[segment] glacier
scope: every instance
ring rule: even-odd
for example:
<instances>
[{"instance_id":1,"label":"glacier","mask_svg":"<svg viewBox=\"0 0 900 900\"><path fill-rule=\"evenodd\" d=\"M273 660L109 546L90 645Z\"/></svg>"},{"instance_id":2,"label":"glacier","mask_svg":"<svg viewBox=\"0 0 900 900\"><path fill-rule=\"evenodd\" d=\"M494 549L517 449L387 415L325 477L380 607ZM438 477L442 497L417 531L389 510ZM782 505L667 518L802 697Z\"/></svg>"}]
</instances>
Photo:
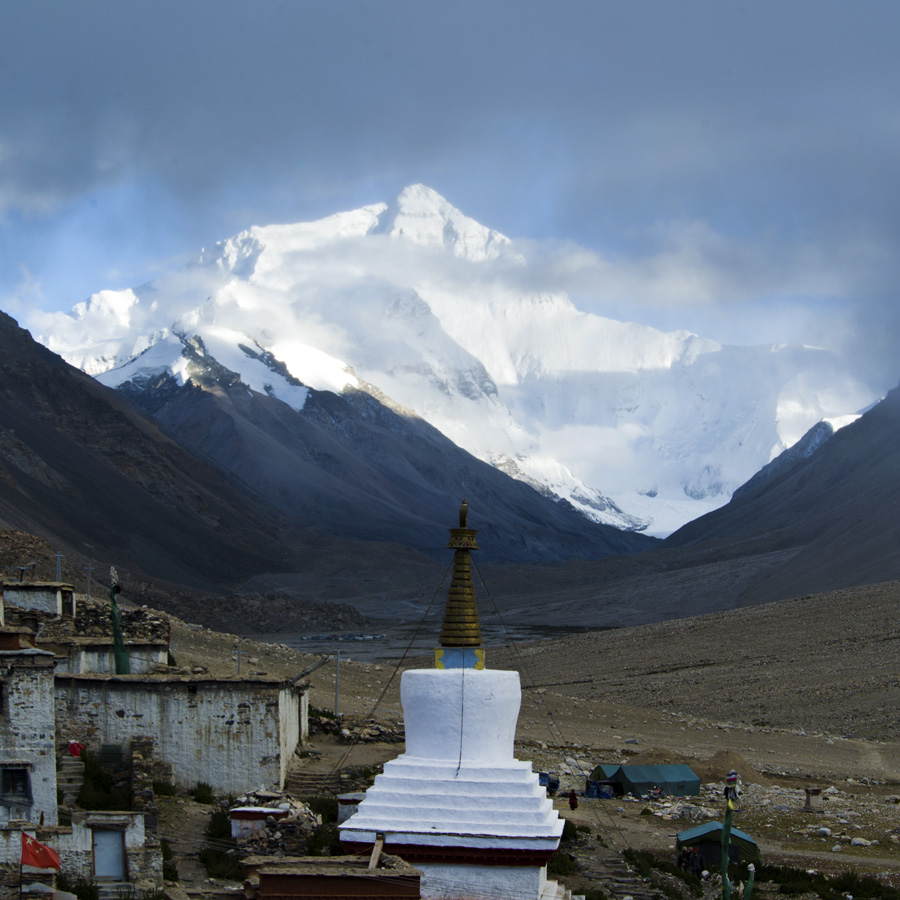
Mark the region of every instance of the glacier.
<instances>
[{"instance_id":1,"label":"glacier","mask_svg":"<svg viewBox=\"0 0 900 900\"><path fill-rule=\"evenodd\" d=\"M191 378L187 360L206 354L254 389L302 410L308 390L367 390L405 414L420 416L466 450L544 492L572 504L591 520L661 536L726 503L736 488L825 418L841 423L875 399L830 350L796 345L731 347L687 331L667 332L578 310L564 290L529 290L530 259L515 241L470 219L430 188L412 184L394 200L304 223L255 226L201 252L196 262L131 290L98 292L66 313L42 314L34 331L38 341L107 385L137 387L167 373L180 381Z\"/></svg>"}]
</instances>

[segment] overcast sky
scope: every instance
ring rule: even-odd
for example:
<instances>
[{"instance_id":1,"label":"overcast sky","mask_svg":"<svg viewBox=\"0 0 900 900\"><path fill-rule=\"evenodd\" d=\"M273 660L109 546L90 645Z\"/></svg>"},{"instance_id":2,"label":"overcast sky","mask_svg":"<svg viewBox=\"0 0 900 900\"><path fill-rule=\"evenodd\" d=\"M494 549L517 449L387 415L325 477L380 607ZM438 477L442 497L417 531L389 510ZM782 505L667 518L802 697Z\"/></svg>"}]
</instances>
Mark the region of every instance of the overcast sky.
<instances>
[{"instance_id":1,"label":"overcast sky","mask_svg":"<svg viewBox=\"0 0 900 900\"><path fill-rule=\"evenodd\" d=\"M139 285L249 225L306 220L394 197L407 183L424 182L481 223L528 243L536 278L566 288L580 308L732 342L797 341L832 346L859 359L871 379L886 387L900 379L897 248L900 244L900 5L895 0L755 2L650 0L389 2L185 0L144 2L31 1L0 4L0 305L27 326L31 309L66 309L99 289Z\"/></svg>"}]
</instances>

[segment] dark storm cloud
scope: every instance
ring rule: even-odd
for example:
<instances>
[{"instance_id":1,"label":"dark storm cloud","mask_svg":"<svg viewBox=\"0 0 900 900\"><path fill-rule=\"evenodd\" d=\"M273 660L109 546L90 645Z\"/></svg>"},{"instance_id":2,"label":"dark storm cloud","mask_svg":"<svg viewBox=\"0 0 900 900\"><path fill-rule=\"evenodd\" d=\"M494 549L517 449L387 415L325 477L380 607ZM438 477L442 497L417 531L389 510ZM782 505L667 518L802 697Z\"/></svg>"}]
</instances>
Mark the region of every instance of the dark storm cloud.
<instances>
[{"instance_id":1,"label":"dark storm cloud","mask_svg":"<svg viewBox=\"0 0 900 900\"><path fill-rule=\"evenodd\" d=\"M697 266L698 282L710 288L761 284L771 294L818 292L824 276L798 285L817 255L830 273L837 259L853 257L832 280L861 308L859 329L894 307L897 270L891 255L900 235L897 148L900 143L900 66L895 46L900 10L895 2L651 2L259 3L201 0L188 3L33 2L0 7L0 210L6 230L19 229L17 266L34 267L41 241L63 245L72 231L95 228L111 254L127 255L112 235L134 229L150 252L164 255L258 222L308 218L389 197L408 182L426 182L474 218L515 237L568 240L626 264L621 280L637 267L636 298L671 254L672 234L680 232L680 264ZM658 294L643 298L650 306L683 301L657 278ZM105 222L81 227L88 198ZM129 209L97 196L125 190Z\"/></svg>"},{"instance_id":2,"label":"dark storm cloud","mask_svg":"<svg viewBox=\"0 0 900 900\"><path fill-rule=\"evenodd\" d=\"M518 181L494 188L506 194L528 195L528 172L567 170L555 176L557 219L578 231L591 225L595 203L614 231L623 207L631 206L633 219L708 216L711 205L734 225L793 201L822 213L842 204L878 204L883 194L872 182L872 165L893 183L889 137L897 135L898 70L892 35L900 17L889 4L754 4L745 10L719 4L561 4L267 3L207 2L150 4L39 2L4 6L2 126L6 163L4 202L37 206L146 167L189 194L220 190L228 180L288 178L298 184L317 179L405 178L407 169L418 168L459 180L462 165L482 165L496 175L507 162Z\"/></svg>"}]
</instances>

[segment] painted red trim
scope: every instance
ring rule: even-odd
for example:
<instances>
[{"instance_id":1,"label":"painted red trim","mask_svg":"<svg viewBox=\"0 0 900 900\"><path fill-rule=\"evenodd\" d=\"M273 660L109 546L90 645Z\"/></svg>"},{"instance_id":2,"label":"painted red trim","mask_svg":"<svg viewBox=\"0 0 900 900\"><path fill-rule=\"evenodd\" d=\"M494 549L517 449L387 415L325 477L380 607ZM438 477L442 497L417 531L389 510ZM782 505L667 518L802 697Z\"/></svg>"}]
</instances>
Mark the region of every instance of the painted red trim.
<instances>
[{"instance_id":1,"label":"painted red trim","mask_svg":"<svg viewBox=\"0 0 900 900\"><path fill-rule=\"evenodd\" d=\"M385 843L384 852L395 855L410 863L454 863L480 865L515 866L541 866L547 863L554 853L555 849L534 850L510 848L485 848L421 845L398 843ZM359 854L372 852L372 843L341 841L349 853Z\"/></svg>"}]
</instances>

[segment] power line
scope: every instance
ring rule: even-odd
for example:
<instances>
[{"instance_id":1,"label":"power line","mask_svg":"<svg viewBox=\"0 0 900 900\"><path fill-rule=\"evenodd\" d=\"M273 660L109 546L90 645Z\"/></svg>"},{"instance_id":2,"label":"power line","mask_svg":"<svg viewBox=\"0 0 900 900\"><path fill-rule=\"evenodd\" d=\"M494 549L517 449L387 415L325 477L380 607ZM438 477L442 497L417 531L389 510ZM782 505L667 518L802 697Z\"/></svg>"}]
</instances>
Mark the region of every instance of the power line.
<instances>
[{"instance_id":1,"label":"power line","mask_svg":"<svg viewBox=\"0 0 900 900\"><path fill-rule=\"evenodd\" d=\"M507 637L519 663L520 671L524 676L527 669L524 657L520 654L517 641L513 636L505 622L497 604L476 562L473 560L473 565L486 592L496 615ZM561 745L565 746L567 742L560 727L547 703L544 697L540 705L547 718L547 727L551 735L555 732ZM617 833L626 848L630 847L629 842L610 813L604 810L610 825ZM603 827L600 817L600 808L592 806L591 809L598 826ZM527 686L531 689L537 687L529 670L529 679L532 683ZM575 760L581 774L586 779L587 774Z\"/></svg>"}]
</instances>

